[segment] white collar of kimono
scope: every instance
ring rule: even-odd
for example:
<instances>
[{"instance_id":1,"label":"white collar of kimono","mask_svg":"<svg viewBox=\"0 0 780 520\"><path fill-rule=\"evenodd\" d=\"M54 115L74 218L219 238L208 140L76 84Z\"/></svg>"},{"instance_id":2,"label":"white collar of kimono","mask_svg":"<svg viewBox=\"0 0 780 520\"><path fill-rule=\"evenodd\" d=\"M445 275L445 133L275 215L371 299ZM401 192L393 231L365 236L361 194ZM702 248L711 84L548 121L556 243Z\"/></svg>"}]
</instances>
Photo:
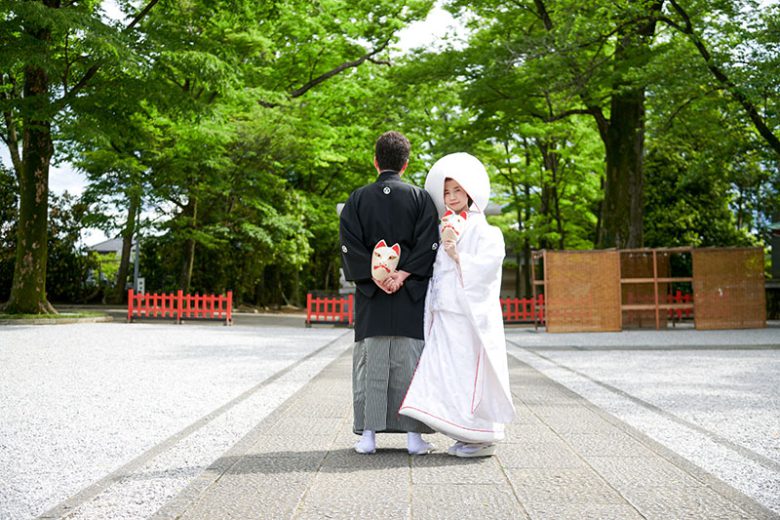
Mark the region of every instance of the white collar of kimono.
<instances>
[{"instance_id":1,"label":"white collar of kimono","mask_svg":"<svg viewBox=\"0 0 780 520\"><path fill-rule=\"evenodd\" d=\"M444 184L446 178L451 178L458 182L473 200L471 211L482 213L487 206L490 194L490 182L484 165L475 157L467 153L461 152L447 155L439 159L433 166L426 177L425 188L432 198L441 217L446 210L444 200Z\"/></svg>"}]
</instances>

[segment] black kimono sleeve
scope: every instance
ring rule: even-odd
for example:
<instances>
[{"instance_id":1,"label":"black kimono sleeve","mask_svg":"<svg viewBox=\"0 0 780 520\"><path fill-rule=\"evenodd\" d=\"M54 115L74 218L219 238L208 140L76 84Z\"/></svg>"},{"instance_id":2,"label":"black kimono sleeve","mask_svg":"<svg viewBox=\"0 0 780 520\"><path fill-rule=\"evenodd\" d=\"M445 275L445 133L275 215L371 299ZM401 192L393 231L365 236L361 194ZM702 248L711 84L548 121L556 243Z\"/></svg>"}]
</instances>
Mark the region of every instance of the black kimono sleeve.
<instances>
[{"instance_id":1,"label":"black kimono sleeve","mask_svg":"<svg viewBox=\"0 0 780 520\"><path fill-rule=\"evenodd\" d=\"M363 230L357 212L354 192L348 199L343 208L340 217L340 243L343 268L346 280L355 282L358 289L369 298L373 296L377 289L371 275L371 257L374 251L368 249L363 242Z\"/></svg>"}]
</instances>

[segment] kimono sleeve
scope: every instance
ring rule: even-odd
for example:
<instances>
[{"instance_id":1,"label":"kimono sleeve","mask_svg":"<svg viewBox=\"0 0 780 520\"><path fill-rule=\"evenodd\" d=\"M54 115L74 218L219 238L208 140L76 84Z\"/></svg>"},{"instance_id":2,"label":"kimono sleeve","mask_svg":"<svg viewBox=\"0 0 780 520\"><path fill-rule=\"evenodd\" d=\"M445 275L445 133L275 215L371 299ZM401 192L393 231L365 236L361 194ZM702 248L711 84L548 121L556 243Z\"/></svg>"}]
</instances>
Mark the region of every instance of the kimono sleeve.
<instances>
[{"instance_id":1,"label":"kimono sleeve","mask_svg":"<svg viewBox=\"0 0 780 520\"><path fill-rule=\"evenodd\" d=\"M480 355L487 361L477 368L474 387L475 391L472 401L472 412L475 416L501 423L510 423L515 413L509 383L505 340L499 300L501 280L502 262L505 254L503 236L497 228L486 226L484 234L480 238L477 251L459 253L462 286L459 291L468 308L468 315L480 339L481 347Z\"/></svg>"},{"instance_id":2,"label":"kimono sleeve","mask_svg":"<svg viewBox=\"0 0 780 520\"><path fill-rule=\"evenodd\" d=\"M502 265L505 254L503 237L499 229L486 226L484 235L480 239L478 243L478 252L468 253L459 251L460 261L459 269L461 274L462 286L469 301L474 302L493 301L488 299L494 296L497 298L500 291L500 285Z\"/></svg>"},{"instance_id":3,"label":"kimono sleeve","mask_svg":"<svg viewBox=\"0 0 780 520\"><path fill-rule=\"evenodd\" d=\"M356 210L355 194L351 194L344 206L340 216L340 247L345 278L350 281L371 281L371 258L372 252L365 245L363 239L363 232L359 217Z\"/></svg>"},{"instance_id":4,"label":"kimono sleeve","mask_svg":"<svg viewBox=\"0 0 780 520\"><path fill-rule=\"evenodd\" d=\"M432 199L426 192L422 192L421 210L414 228L414 245L407 255L402 254L398 268L420 278L427 279L431 276L439 240L438 220L438 214Z\"/></svg>"}]
</instances>

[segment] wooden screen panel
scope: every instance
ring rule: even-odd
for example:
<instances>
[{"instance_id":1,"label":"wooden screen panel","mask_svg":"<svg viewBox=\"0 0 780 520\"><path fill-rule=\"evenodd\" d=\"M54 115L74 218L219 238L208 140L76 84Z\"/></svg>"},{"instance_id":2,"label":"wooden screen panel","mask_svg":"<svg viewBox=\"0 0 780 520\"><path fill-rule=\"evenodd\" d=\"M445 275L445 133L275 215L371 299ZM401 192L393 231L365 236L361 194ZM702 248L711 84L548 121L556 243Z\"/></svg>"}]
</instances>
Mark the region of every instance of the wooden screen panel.
<instances>
[{"instance_id":1,"label":"wooden screen panel","mask_svg":"<svg viewBox=\"0 0 780 520\"><path fill-rule=\"evenodd\" d=\"M695 312L694 317L696 329L726 329L761 328L766 326L766 311L764 279L764 254L762 248L747 248L743 249L694 249L693 254L693 285Z\"/></svg>"},{"instance_id":2,"label":"wooden screen panel","mask_svg":"<svg viewBox=\"0 0 780 520\"><path fill-rule=\"evenodd\" d=\"M647 283L628 283L621 286L622 304L627 305L643 304L650 305L655 305L655 289L653 281L655 272L659 278L668 278L670 274L669 254L662 251L657 251L657 265L655 271L653 265L653 249L644 251L621 251L620 277L624 279L646 279ZM653 308L648 310L626 310L622 312L622 329L651 328L656 329L656 312ZM659 303L665 303L668 290L668 283L663 282L658 284ZM659 313L660 321L660 328L667 328L667 311Z\"/></svg>"},{"instance_id":3,"label":"wooden screen panel","mask_svg":"<svg viewBox=\"0 0 780 520\"><path fill-rule=\"evenodd\" d=\"M546 253L545 266L547 280L545 297L546 303L546 326L548 332L586 332L621 331L620 284L620 254L616 251L552 251Z\"/></svg>"}]
</instances>

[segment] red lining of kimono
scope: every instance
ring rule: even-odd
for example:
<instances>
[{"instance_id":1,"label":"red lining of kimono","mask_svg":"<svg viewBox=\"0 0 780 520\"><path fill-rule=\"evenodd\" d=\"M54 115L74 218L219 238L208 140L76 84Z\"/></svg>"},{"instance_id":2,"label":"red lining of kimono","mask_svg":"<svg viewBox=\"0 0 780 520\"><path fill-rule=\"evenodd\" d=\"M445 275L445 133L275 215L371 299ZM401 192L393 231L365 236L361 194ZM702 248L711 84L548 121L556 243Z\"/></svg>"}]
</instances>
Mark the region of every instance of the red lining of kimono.
<instances>
[{"instance_id":1,"label":"red lining of kimono","mask_svg":"<svg viewBox=\"0 0 780 520\"><path fill-rule=\"evenodd\" d=\"M473 414L475 408L474 404L474 400L476 396L476 389L479 373L481 359L482 355L481 349L477 357L477 365L475 373L474 382L472 390L471 414Z\"/></svg>"}]
</instances>

